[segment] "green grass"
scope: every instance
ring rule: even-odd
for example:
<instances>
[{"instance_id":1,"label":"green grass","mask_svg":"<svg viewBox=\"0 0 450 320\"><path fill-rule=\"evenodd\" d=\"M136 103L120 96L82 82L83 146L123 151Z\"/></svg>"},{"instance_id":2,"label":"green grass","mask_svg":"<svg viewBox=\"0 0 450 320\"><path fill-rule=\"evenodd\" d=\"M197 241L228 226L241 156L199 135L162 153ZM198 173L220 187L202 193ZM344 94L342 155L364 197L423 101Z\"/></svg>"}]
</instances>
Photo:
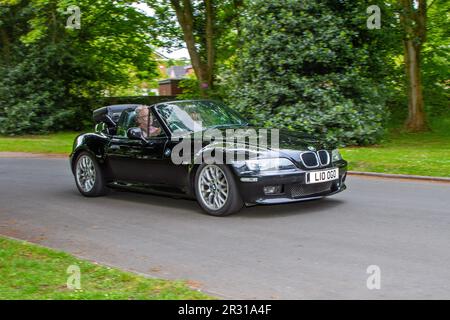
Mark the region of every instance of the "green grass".
<instances>
[{"instance_id":1,"label":"green grass","mask_svg":"<svg viewBox=\"0 0 450 320\"><path fill-rule=\"evenodd\" d=\"M446 177L450 177L450 117L445 117L431 122L432 131L421 133L407 133L392 129L385 141L376 146L364 147L352 147L340 149L344 157L349 162L349 170L400 174L420 175Z\"/></svg>"},{"instance_id":2,"label":"green grass","mask_svg":"<svg viewBox=\"0 0 450 320\"><path fill-rule=\"evenodd\" d=\"M24 152L41 153L64 154L70 153L73 145L74 139L79 133L73 132L62 132L46 135L33 135L10 137L0 136L0 152L4 151L11 152Z\"/></svg>"},{"instance_id":3,"label":"green grass","mask_svg":"<svg viewBox=\"0 0 450 320\"><path fill-rule=\"evenodd\" d=\"M198 291L189 289L184 281L173 281L149 278L88 262L74 257L74 256L25 242L0 237L0 299L137 299L189 299L213 299ZM81 280L81 290L74 290L67 288L67 280L69 276L66 269L73 264L80 268Z\"/></svg>"}]
</instances>

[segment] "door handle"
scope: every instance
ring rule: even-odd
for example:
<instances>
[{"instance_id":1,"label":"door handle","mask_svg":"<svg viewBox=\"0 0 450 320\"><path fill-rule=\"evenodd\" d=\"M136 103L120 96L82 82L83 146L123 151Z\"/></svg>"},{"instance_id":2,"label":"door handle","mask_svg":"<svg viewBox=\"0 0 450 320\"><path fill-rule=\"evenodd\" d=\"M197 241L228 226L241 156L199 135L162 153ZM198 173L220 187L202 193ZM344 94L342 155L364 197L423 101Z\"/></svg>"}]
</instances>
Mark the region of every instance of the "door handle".
<instances>
[{"instance_id":1,"label":"door handle","mask_svg":"<svg viewBox=\"0 0 450 320\"><path fill-rule=\"evenodd\" d=\"M151 149L155 148L156 144L154 141L148 141L142 145L144 146L142 147L146 148Z\"/></svg>"},{"instance_id":2,"label":"door handle","mask_svg":"<svg viewBox=\"0 0 450 320\"><path fill-rule=\"evenodd\" d=\"M120 146L118 145L111 145L110 148L110 150L119 150L120 148Z\"/></svg>"}]
</instances>

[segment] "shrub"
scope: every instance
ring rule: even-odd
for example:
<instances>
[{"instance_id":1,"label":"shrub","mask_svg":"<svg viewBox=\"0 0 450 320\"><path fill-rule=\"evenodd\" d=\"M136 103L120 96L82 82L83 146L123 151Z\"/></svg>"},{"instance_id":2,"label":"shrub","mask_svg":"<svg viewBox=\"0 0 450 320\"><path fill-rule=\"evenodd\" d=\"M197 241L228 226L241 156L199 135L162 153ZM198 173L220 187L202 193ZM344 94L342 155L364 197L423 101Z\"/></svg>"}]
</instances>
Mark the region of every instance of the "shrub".
<instances>
[{"instance_id":1,"label":"shrub","mask_svg":"<svg viewBox=\"0 0 450 320\"><path fill-rule=\"evenodd\" d=\"M380 83L382 79L375 80L382 74L382 50L377 51L379 56L371 54L368 42L376 40L376 34L369 35L365 24L367 17L363 1L359 6L343 4L340 8L335 1L323 1L277 0L268 1L258 0L249 7L242 24L242 46L238 54L239 58L234 72L232 97L228 102L254 122L268 127L287 128L323 136L328 142L338 144L370 144L375 142L381 137L386 113L384 105L384 97L386 93Z\"/></svg>"}]
</instances>

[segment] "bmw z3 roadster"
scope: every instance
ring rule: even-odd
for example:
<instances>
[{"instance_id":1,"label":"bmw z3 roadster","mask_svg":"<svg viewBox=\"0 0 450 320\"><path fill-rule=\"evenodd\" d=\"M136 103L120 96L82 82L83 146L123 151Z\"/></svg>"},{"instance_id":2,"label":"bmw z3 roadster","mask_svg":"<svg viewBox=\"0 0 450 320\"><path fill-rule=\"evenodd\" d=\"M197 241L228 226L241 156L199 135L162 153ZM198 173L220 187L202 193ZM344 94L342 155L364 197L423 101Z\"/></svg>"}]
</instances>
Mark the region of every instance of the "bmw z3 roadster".
<instances>
[{"instance_id":1,"label":"bmw z3 roadster","mask_svg":"<svg viewBox=\"0 0 450 320\"><path fill-rule=\"evenodd\" d=\"M91 197L105 195L110 188L126 188L132 190L195 199L206 213L217 216L225 216L236 212L245 206L261 204L275 204L318 199L346 190L345 182L347 170L347 162L343 160L338 150L310 136L291 131L257 128L251 126L237 113L221 103L206 100L164 102L149 106L128 104L102 107L92 113L96 124L95 132L82 134L76 137L70 157L70 163L78 190L83 196Z\"/></svg>"}]
</instances>

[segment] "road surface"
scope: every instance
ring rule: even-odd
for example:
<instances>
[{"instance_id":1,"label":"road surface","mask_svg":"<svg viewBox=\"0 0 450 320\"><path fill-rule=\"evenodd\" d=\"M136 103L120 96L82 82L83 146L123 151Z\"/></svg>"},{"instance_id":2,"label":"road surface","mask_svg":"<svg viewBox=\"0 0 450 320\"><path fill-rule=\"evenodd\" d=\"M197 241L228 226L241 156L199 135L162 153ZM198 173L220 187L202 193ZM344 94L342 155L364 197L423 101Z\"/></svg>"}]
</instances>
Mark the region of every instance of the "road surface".
<instances>
[{"instance_id":1,"label":"road surface","mask_svg":"<svg viewBox=\"0 0 450 320\"><path fill-rule=\"evenodd\" d=\"M189 280L190 285L222 298L261 299L371 299L450 298L450 184L349 177L347 191L324 200L284 205L247 208L234 216L219 218L204 215L194 201L116 191L102 198L84 198L77 191L66 159L21 159L1 158L0 163L0 233L70 252L84 258L161 278ZM367 286L367 268L373 264L380 269L380 289L369 290Z\"/></svg>"}]
</instances>

